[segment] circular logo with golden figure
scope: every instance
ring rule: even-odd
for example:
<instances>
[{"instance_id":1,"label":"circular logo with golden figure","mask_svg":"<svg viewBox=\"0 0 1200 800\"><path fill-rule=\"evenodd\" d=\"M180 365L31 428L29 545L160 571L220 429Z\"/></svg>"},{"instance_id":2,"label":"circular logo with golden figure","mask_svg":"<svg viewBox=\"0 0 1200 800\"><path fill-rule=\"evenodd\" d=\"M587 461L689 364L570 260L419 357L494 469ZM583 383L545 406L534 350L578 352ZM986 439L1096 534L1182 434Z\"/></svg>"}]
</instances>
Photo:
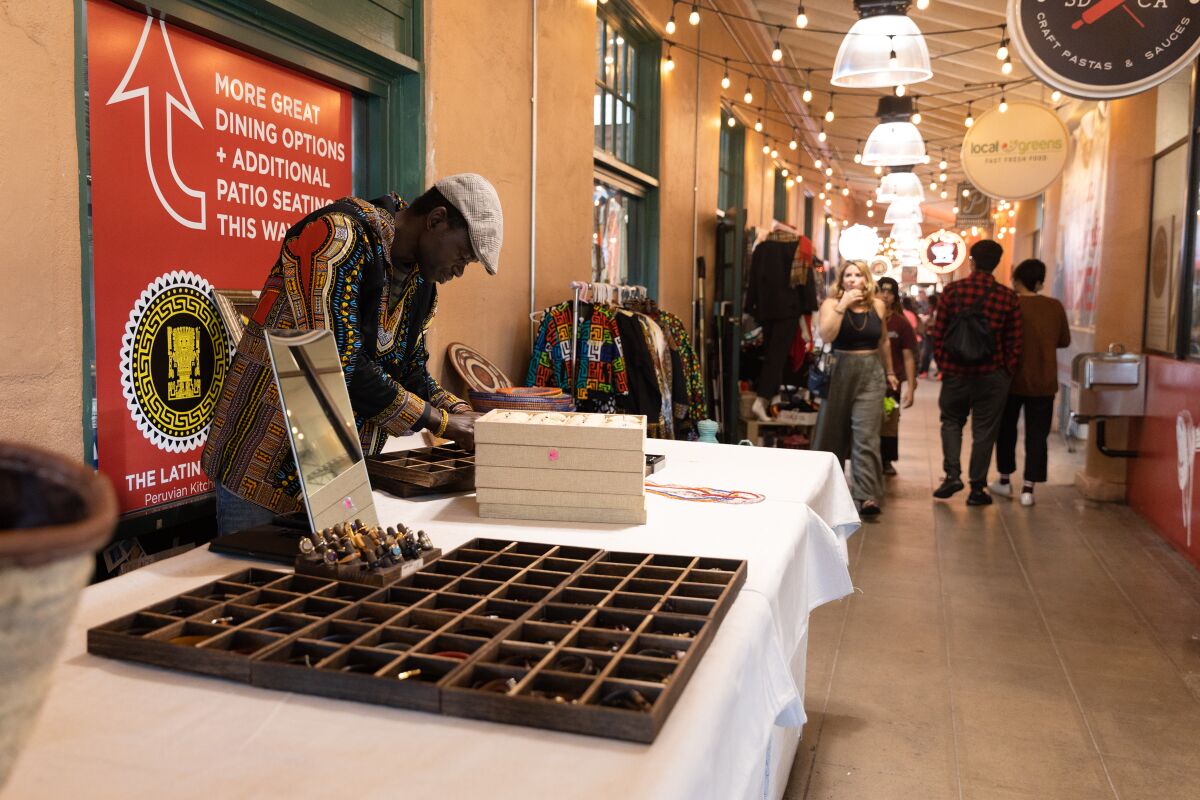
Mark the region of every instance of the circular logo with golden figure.
<instances>
[{"instance_id":1,"label":"circular logo with golden figure","mask_svg":"<svg viewBox=\"0 0 1200 800\"><path fill-rule=\"evenodd\" d=\"M154 445L169 452L185 453L202 445L217 404L229 362L229 350L225 330L212 296L213 288L204 278L189 272L174 271L158 277L142 293L131 312L122 341L121 370L124 397L136 426Z\"/></svg>"}]
</instances>

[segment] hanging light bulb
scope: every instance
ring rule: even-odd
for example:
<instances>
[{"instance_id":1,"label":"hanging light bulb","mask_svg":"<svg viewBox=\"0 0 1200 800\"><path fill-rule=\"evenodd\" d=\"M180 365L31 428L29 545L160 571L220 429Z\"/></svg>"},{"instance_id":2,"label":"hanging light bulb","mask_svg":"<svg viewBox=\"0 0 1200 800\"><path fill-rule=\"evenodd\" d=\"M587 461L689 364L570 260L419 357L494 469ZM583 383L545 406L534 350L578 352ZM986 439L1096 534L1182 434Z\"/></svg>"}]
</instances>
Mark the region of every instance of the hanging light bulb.
<instances>
[{"instance_id":1,"label":"hanging light bulb","mask_svg":"<svg viewBox=\"0 0 1200 800\"><path fill-rule=\"evenodd\" d=\"M772 158L778 158L778 150L773 148L770 150L770 154Z\"/></svg>"},{"instance_id":2,"label":"hanging light bulb","mask_svg":"<svg viewBox=\"0 0 1200 800\"><path fill-rule=\"evenodd\" d=\"M923 11L928 9L930 4L930 0L916 0L916 5L917 9Z\"/></svg>"},{"instance_id":3,"label":"hanging light bulb","mask_svg":"<svg viewBox=\"0 0 1200 800\"><path fill-rule=\"evenodd\" d=\"M835 120L835 115L833 106L834 102L834 93L831 93L827 109L824 118L826 122L831 122Z\"/></svg>"},{"instance_id":4,"label":"hanging light bulb","mask_svg":"<svg viewBox=\"0 0 1200 800\"><path fill-rule=\"evenodd\" d=\"M832 201L829 197L824 200L824 206L829 207L832 205ZM831 223L832 225L832 220Z\"/></svg>"},{"instance_id":5,"label":"hanging light bulb","mask_svg":"<svg viewBox=\"0 0 1200 800\"><path fill-rule=\"evenodd\" d=\"M931 191L936 191L937 189L937 183L933 181L931 181L929 185Z\"/></svg>"},{"instance_id":6,"label":"hanging light bulb","mask_svg":"<svg viewBox=\"0 0 1200 800\"><path fill-rule=\"evenodd\" d=\"M670 45L668 47L667 57L663 65L664 72L668 74L674 70L675 66Z\"/></svg>"},{"instance_id":7,"label":"hanging light bulb","mask_svg":"<svg viewBox=\"0 0 1200 800\"><path fill-rule=\"evenodd\" d=\"M1055 89L1050 95L1052 102L1056 103L1062 100L1063 95L1061 91Z\"/></svg>"},{"instance_id":8,"label":"hanging light bulb","mask_svg":"<svg viewBox=\"0 0 1200 800\"><path fill-rule=\"evenodd\" d=\"M725 68L723 77L721 83L722 89L726 90L730 88L731 83L728 66L728 60L726 57L725 61Z\"/></svg>"},{"instance_id":9,"label":"hanging light bulb","mask_svg":"<svg viewBox=\"0 0 1200 800\"><path fill-rule=\"evenodd\" d=\"M825 131L823 125L819 132L818 136L818 140L823 143L827 140L827 135Z\"/></svg>"},{"instance_id":10,"label":"hanging light bulb","mask_svg":"<svg viewBox=\"0 0 1200 800\"><path fill-rule=\"evenodd\" d=\"M1007 45L1006 25L1001 25L1001 33L1002 35L1001 42L996 53L996 59L1003 61L1009 58L1009 49Z\"/></svg>"},{"instance_id":11,"label":"hanging light bulb","mask_svg":"<svg viewBox=\"0 0 1200 800\"><path fill-rule=\"evenodd\" d=\"M962 197L966 198L970 196L970 190L966 188L962 190Z\"/></svg>"},{"instance_id":12,"label":"hanging light bulb","mask_svg":"<svg viewBox=\"0 0 1200 800\"><path fill-rule=\"evenodd\" d=\"M972 127L974 123L974 119L971 110L971 103L968 103L967 115L964 121L964 125L968 128Z\"/></svg>"},{"instance_id":13,"label":"hanging light bulb","mask_svg":"<svg viewBox=\"0 0 1200 800\"><path fill-rule=\"evenodd\" d=\"M825 190L828 191L832 190L833 186L832 182L830 181L826 181L824 185Z\"/></svg>"},{"instance_id":14,"label":"hanging light bulb","mask_svg":"<svg viewBox=\"0 0 1200 800\"><path fill-rule=\"evenodd\" d=\"M795 179L797 183L803 183L804 179L802 175L798 173L795 175Z\"/></svg>"},{"instance_id":15,"label":"hanging light bulb","mask_svg":"<svg viewBox=\"0 0 1200 800\"><path fill-rule=\"evenodd\" d=\"M948 168L948 163L944 157L939 161L939 169L944 171Z\"/></svg>"},{"instance_id":16,"label":"hanging light bulb","mask_svg":"<svg viewBox=\"0 0 1200 800\"><path fill-rule=\"evenodd\" d=\"M872 209L868 209L866 213L867 217L869 218L873 218L874 216L874 212Z\"/></svg>"},{"instance_id":17,"label":"hanging light bulb","mask_svg":"<svg viewBox=\"0 0 1200 800\"><path fill-rule=\"evenodd\" d=\"M778 35L777 35L771 55L772 60L776 62L782 61L783 56L783 52L781 48L780 39ZM782 28L780 28L780 33L782 32Z\"/></svg>"},{"instance_id":18,"label":"hanging light bulb","mask_svg":"<svg viewBox=\"0 0 1200 800\"><path fill-rule=\"evenodd\" d=\"M923 119L922 114L918 111L914 110L914 112L912 115L911 120L914 125L920 125ZM915 108L915 101L914 106Z\"/></svg>"},{"instance_id":19,"label":"hanging light bulb","mask_svg":"<svg viewBox=\"0 0 1200 800\"><path fill-rule=\"evenodd\" d=\"M802 29L808 27L808 18L805 12L803 4L799 3L797 9L797 13L795 21L796 27Z\"/></svg>"},{"instance_id":20,"label":"hanging light bulb","mask_svg":"<svg viewBox=\"0 0 1200 800\"><path fill-rule=\"evenodd\" d=\"M944 183L947 179L948 175L944 172L940 172L938 178L939 181Z\"/></svg>"},{"instance_id":21,"label":"hanging light bulb","mask_svg":"<svg viewBox=\"0 0 1200 800\"><path fill-rule=\"evenodd\" d=\"M821 159L820 158L816 158L815 160L814 158L814 168L819 169L821 169L823 163Z\"/></svg>"},{"instance_id":22,"label":"hanging light bulb","mask_svg":"<svg viewBox=\"0 0 1200 800\"><path fill-rule=\"evenodd\" d=\"M762 151L764 155L765 155L769 154L771 149L769 144L764 144L762 148Z\"/></svg>"},{"instance_id":23,"label":"hanging light bulb","mask_svg":"<svg viewBox=\"0 0 1200 800\"><path fill-rule=\"evenodd\" d=\"M878 176L882 174L882 167L880 166L875 166L874 170L874 174Z\"/></svg>"},{"instance_id":24,"label":"hanging light bulb","mask_svg":"<svg viewBox=\"0 0 1200 800\"><path fill-rule=\"evenodd\" d=\"M1002 92L1000 102L998 108L1001 113L1005 113L1008 108L1005 95L1002 86Z\"/></svg>"},{"instance_id":25,"label":"hanging light bulb","mask_svg":"<svg viewBox=\"0 0 1200 800\"><path fill-rule=\"evenodd\" d=\"M848 196L850 192L849 188L847 187L843 187L841 192L843 196Z\"/></svg>"},{"instance_id":26,"label":"hanging light bulb","mask_svg":"<svg viewBox=\"0 0 1200 800\"><path fill-rule=\"evenodd\" d=\"M956 215L959 213L959 207L956 205L952 207L952 213Z\"/></svg>"},{"instance_id":27,"label":"hanging light bulb","mask_svg":"<svg viewBox=\"0 0 1200 800\"><path fill-rule=\"evenodd\" d=\"M940 192L940 198L944 200L948 198L948 192L944 190Z\"/></svg>"},{"instance_id":28,"label":"hanging light bulb","mask_svg":"<svg viewBox=\"0 0 1200 800\"><path fill-rule=\"evenodd\" d=\"M795 152L798 148L798 134L794 129L793 135L789 143L789 149Z\"/></svg>"},{"instance_id":29,"label":"hanging light bulb","mask_svg":"<svg viewBox=\"0 0 1200 800\"><path fill-rule=\"evenodd\" d=\"M867 199L865 203L866 207L868 208L872 208L875 202L871 199Z\"/></svg>"},{"instance_id":30,"label":"hanging light bulb","mask_svg":"<svg viewBox=\"0 0 1200 800\"><path fill-rule=\"evenodd\" d=\"M789 174L789 170L785 167L784 166L781 170L781 175L786 178Z\"/></svg>"},{"instance_id":31,"label":"hanging light bulb","mask_svg":"<svg viewBox=\"0 0 1200 800\"><path fill-rule=\"evenodd\" d=\"M1006 58L1002 64L1001 69L1002 74L1008 75L1012 73L1013 67L1011 59Z\"/></svg>"},{"instance_id":32,"label":"hanging light bulb","mask_svg":"<svg viewBox=\"0 0 1200 800\"><path fill-rule=\"evenodd\" d=\"M823 200L827 198L824 192L820 192L818 195L818 199L819 199Z\"/></svg>"},{"instance_id":33,"label":"hanging light bulb","mask_svg":"<svg viewBox=\"0 0 1200 800\"><path fill-rule=\"evenodd\" d=\"M736 124L736 120L734 116L730 115L727 119L727 123L728 127L733 128Z\"/></svg>"},{"instance_id":34,"label":"hanging light bulb","mask_svg":"<svg viewBox=\"0 0 1200 800\"><path fill-rule=\"evenodd\" d=\"M694 26L698 25L700 21L700 15L697 3L693 3L691 9L688 20L691 25Z\"/></svg>"},{"instance_id":35,"label":"hanging light bulb","mask_svg":"<svg viewBox=\"0 0 1200 800\"><path fill-rule=\"evenodd\" d=\"M904 97L906 93L905 85L901 84L895 87L895 93L897 97Z\"/></svg>"},{"instance_id":36,"label":"hanging light bulb","mask_svg":"<svg viewBox=\"0 0 1200 800\"><path fill-rule=\"evenodd\" d=\"M755 120L754 129L757 132L761 132L763 129L763 125L760 117Z\"/></svg>"},{"instance_id":37,"label":"hanging light bulb","mask_svg":"<svg viewBox=\"0 0 1200 800\"><path fill-rule=\"evenodd\" d=\"M854 162L857 164L861 164L862 159L861 152L856 151L854 157Z\"/></svg>"},{"instance_id":38,"label":"hanging light bulb","mask_svg":"<svg viewBox=\"0 0 1200 800\"><path fill-rule=\"evenodd\" d=\"M669 36L675 34L677 27L674 13L675 3L672 3L672 8L671 13L665 27L666 32Z\"/></svg>"},{"instance_id":39,"label":"hanging light bulb","mask_svg":"<svg viewBox=\"0 0 1200 800\"><path fill-rule=\"evenodd\" d=\"M795 185L795 181L791 178L787 178L786 183L787 188L790 189L794 187Z\"/></svg>"},{"instance_id":40,"label":"hanging light bulb","mask_svg":"<svg viewBox=\"0 0 1200 800\"><path fill-rule=\"evenodd\" d=\"M825 173L827 177L831 177L833 173L833 168L830 166L825 168Z\"/></svg>"},{"instance_id":41,"label":"hanging light bulb","mask_svg":"<svg viewBox=\"0 0 1200 800\"><path fill-rule=\"evenodd\" d=\"M745 92L743 98L744 103L749 104L753 103L753 95L750 86L750 80L748 75L747 78L747 83Z\"/></svg>"}]
</instances>

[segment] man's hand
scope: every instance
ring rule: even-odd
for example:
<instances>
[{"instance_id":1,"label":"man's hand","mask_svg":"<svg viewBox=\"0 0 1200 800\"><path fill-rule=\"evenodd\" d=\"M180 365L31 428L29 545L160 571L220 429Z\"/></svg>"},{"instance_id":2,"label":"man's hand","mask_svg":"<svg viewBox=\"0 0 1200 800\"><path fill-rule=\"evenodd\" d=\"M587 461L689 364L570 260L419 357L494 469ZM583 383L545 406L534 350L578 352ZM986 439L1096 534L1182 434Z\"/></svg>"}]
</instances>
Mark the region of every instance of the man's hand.
<instances>
[{"instance_id":1,"label":"man's hand","mask_svg":"<svg viewBox=\"0 0 1200 800\"><path fill-rule=\"evenodd\" d=\"M449 413L447 426L443 436L452 441L464 450L474 451L474 429L475 421L482 415L475 412Z\"/></svg>"},{"instance_id":2,"label":"man's hand","mask_svg":"<svg viewBox=\"0 0 1200 800\"><path fill-rule=\"evenodd\" d=\"M910 408L914 403L914 389L915 387L908 383L905 383L902 393L902 408Z\"/></svg>"}]
</instances>

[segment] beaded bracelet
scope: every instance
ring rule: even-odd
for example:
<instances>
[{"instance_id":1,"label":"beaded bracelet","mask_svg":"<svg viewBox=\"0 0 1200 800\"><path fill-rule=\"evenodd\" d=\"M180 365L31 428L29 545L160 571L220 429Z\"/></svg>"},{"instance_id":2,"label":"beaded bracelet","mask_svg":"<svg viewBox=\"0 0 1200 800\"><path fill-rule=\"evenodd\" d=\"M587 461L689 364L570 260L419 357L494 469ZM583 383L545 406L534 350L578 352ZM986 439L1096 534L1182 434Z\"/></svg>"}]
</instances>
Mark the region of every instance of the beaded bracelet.
<instances>
[{"instance_id":1,"label":"beaded bracelet","mask_svg":"<svg viewBox=\"0 0 1200 800\"><path fill-rule=\"evenodd\" d=\"M447 411L443 409L440 409L441 421L439 426L433 434L438 437L443 437L447 428L449 416Z\"/></svg>"}]
</instances>

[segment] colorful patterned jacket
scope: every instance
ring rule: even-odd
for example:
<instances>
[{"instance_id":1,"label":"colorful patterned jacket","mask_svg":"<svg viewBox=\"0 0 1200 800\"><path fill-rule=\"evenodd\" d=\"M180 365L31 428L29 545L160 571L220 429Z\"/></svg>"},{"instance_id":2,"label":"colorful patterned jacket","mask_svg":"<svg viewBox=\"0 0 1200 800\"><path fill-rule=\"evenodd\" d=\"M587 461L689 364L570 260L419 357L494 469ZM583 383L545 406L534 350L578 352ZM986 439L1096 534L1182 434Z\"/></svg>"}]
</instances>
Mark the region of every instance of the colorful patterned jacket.
<instances>
[{"instance_id":1,"label":"colorful patterned jacket","mask_svg":"<svg viewBox=\"0 0 1200 800\"><path fill-rule=\"evenodd\" d=\"M453 412L468 410L466 403L443 389L427 372L426 332L438 308L435 285L422 279L416 267L402 283L389 286L393 273L390 254L394 233L394 211L405 206L395 195L370 202L348 197L309 215L289 230L265 284L257 307L244 332L227 375L202 458L202 466L209 477L244 498L283 514L301 508L301 491L263 331L270 328L331 330L340 356L363 449L368 455L380 452L388 436L411 430L431 406ZM389 292L401 292L394 310L389 311Z\"/></svg>"}]
</instances>

